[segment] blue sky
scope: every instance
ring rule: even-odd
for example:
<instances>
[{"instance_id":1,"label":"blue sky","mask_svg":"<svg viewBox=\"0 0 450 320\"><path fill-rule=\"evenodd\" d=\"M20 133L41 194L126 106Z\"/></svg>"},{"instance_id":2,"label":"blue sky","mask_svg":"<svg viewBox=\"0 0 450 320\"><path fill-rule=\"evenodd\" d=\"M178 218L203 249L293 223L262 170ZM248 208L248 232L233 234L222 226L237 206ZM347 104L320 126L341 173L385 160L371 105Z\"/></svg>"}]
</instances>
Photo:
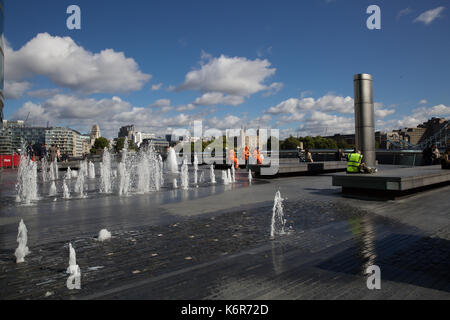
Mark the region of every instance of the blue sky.
<instances>
[{"instance_id":1,"label":"blue sky","mask_svg":"<svg viewBox=\"0 0 450 320\"><path fill-rule=\"evenodd\" d=\"M450 8L448 1L346 1L342 0L280 1L206 1L202 0L174 1L56 1L6 0L5 36L9 45L6 51L6 101L5 113L6 119L23 119L30 114L28 122L35 125L66 125L85 132L97 122L107 137L115 137L120 126L134 123L141 131L169 132L175 128L186 127L195 120L202 120L204 127L220 129L257 126L279 128L284 136L290 134L311 135L353 132L353 75L357 73L373 74L378 129L383 130L415 125L433 116L449 117L450 113L450 39ZM66 7L76 3L81 9L81 30L68 30L66 26ZM381 30L369 30L366 26L368 5L378 5L381 10Z\"/></svg>"}]
</instances>

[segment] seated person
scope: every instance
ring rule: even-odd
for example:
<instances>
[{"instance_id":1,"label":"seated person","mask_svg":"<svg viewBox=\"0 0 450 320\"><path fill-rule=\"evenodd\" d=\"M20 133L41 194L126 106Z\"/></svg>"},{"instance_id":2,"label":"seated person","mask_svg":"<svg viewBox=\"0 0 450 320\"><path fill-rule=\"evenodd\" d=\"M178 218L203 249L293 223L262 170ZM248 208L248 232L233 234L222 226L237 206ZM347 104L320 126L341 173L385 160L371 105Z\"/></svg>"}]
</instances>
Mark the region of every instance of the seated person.
<instances>
[{"instance_id":1,"label":"seated person","mask_svg":"<svg viewBox=\"0 0 450 320\"><path fill-rule=\"evenodd\" d=\"M355 148L354 152L350 153L348 156L348 160L347 173L351 174L354 173L373 173L377 172L377 168L369 168L363 161L363 156L361 153L361 151Z\"/></svg>"},{"instance_id":2,"label":"seated person","mask_svg":"<svg viewBox=\"0 0 450 320\"><path fill-rule=\"evenodd\" d=\"M312 155L308 148L306 149L305 150L305 154L306 162L310 162L312 163L314 162L312 156Z\"/></svg>"}]
</instances>

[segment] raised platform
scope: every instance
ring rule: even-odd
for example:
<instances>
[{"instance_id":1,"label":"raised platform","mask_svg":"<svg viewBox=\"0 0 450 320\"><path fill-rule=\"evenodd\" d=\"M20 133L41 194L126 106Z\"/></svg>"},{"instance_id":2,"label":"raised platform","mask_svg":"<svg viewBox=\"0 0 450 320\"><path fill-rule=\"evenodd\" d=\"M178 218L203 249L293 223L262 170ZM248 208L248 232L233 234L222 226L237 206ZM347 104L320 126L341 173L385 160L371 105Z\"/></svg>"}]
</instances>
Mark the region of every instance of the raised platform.
<instances>
[{"instance_id":1,"label":"raised platform","mask_svg":"<svg viewBox=\"0 0 450 320\"><path fill-rule=\"evenodd\" d=\"M315 162L311 163L301 162L297 159L279 159L279 167L277 173L274 175L283 175L307 173L316 174L324 173L328 172L345 171L347 167L347 162L343 161L335 161ZM248 165L248 168L258 176L274 176L269 174L264 174L261 169L265 167L270 167L267 165Z\"/></svg>"},{"instance_id":2,"label":"raised platform","mask_svg":"<svg viewBox=\"0 0 450 320\"><path fill-rule=\"evenodd\" d=\"M341 186L343 193L348 194L371 196L380 196L394 199L398 197L403 196L426 189L443 185L450 183L450 170L444 170L438 165L434 166L412 167L403 167L379 168L379 172L372 174L353 174L339 173L332 176L332 186Z\"/></svg>"}]
</instances>

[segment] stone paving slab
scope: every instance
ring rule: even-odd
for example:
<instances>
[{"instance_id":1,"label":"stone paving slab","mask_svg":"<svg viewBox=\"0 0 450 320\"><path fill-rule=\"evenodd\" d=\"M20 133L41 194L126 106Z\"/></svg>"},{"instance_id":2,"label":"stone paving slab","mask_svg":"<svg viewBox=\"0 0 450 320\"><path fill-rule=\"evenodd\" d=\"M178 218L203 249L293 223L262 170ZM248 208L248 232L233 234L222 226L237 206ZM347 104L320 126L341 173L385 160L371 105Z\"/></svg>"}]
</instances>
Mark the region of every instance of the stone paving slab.
<instances>
[{"instance_id":1,"label":"stone paving slab","mask_svg":"<svg viewBox=\"0 0 450 320\"><path fill-rule=\"evenodd\" d=\"M320 299L324 297L342 299L353 298L358 299L389 298L399 291L410 293L412 288L417 291L413 297L420 298L429 297L450 298L448 273L448 240L431 238L418 229L347 206L336 205L334 201L286 201L285 211L290 233L274 241L268 239L272 206L262 206L249 210L241 210L209 216L191 217L173 224L135 228L128 230L113 230L113 237L110 242L100 243L93 237L79 237L72 241L82 273L82 291L69 291L65 286L68 257L67 241L57 241L29 247L32 252L23 264L14 264L13 249L0 251L0 283L3 289L0 294L0 299ZM369 291L365 285L366 279L362 271L372 255L376 255L374 263L379 263L386 277L383 281L383 291ZM414 268L419 268L423 274L415 272ZM396 268L407 272L396 272Z\"/></svg>"}]
</instances>

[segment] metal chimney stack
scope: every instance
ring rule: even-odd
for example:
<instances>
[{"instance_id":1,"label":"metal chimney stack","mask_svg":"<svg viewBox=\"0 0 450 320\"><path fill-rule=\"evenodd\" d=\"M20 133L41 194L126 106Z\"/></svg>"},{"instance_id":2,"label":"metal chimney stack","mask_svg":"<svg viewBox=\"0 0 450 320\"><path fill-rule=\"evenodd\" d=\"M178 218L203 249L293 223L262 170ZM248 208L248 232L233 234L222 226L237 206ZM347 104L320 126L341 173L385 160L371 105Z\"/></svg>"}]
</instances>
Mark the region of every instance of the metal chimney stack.
<instances>
[{"instance_id":1,"label":"metal chimney stack","mask_svg":"<svg viewBox=\"0 0 450 320\"><path fill-rule=\"evenodd\" d=\"M356 146L364 156L363 160L369 168L376 168L375 140L374 119L373 85L371 74L356 74L354 77L354 92L355 114L355 130Z\"/></svg>"}]
</instances>

